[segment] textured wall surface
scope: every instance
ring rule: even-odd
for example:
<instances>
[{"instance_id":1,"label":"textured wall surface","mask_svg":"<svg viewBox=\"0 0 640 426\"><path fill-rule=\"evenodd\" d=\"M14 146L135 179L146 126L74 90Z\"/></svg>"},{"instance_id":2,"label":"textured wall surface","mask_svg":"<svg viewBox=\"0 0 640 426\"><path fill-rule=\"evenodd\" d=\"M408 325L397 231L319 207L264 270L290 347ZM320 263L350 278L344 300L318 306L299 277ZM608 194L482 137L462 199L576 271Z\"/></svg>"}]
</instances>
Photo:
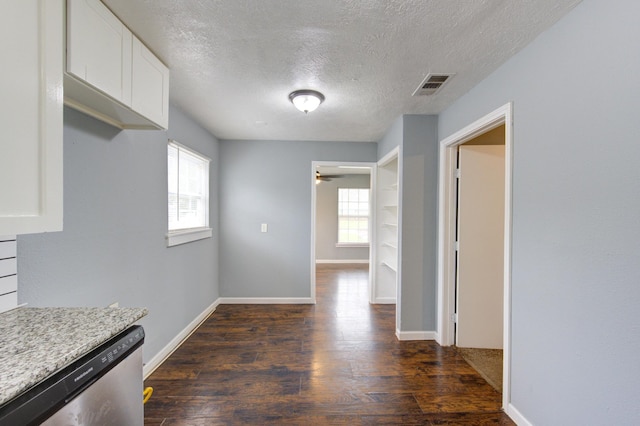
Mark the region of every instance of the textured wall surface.
<instances>
[{"instance_id":1,"label":"textured wall surface","mask_svg":"<svg viewBox=\"0 0 640 426\"><path fill-rule=\"evenodd\" d=\"M438 123L442 139L511 100L514 104L512 295L512 404L535 425L640 424L638 357L640 350L640 197L640 168L621 160L640 159L640 95L640 27L637 23L640 4L632 0L587 0L443 113ZM605 76L615 76L597 90L592 90L593 83Z\"/></svg>"},{"instance_id":2,"label":"textured wall surface","mask_svg":"<svg viewBox=\"0 0 640 426\"><path fill-rule=\"evenodd\" d=\"M398 116L400 117L396 118L385 134L383 138L377 143L377 156L378 160L382 159L386 155L391 152L394 148L402 146L403 135L404 129L404 120L402 116Z\"/></svg>"},{"instance_id":3,"label":"textured wall surface","mask_svg":"<svg viewBox=\"0 0 640 426\"><path fill-rule=\"evenodd\" d=\"M401 305L401 321L400 330L405 331L436 331L435 317L436 289L437 241L437 186L438 161L437 116L404 115L403 120L403 127L401 200L402 206L401 235Z\"/></svg>"},{"instance_id":4,"label":"textured wall surface","mask_svg":"<svg viewBox=\"0 0 640 426\"><path fill-rule=\"evenodd\" d=\"M64 228L62 232L18 236L19 302L35 306L105 306L118 301L122 307L147 307L150 314L140 322L146 329L145 360L149 360L197 316L218 298L218 256L217 195L218 143L216 139L176 109L171 107L169 131L121 131L66 107L64 133ZM173 138L211 158L210 189L211 194L210 205L213 238L167 248L165 238L167 231L167 138Z\"/></svg>"},{"instance_id":5,"label":"textured wall surface","mask_svg":"<svg viewBox=\"0 0 640 426\"><path fill-rule=\"evenodd\" d=\"M433 332L436 328L435 312L436 308L437 220L438 136L438 124L437 116L429 115L405 115L397 118L378 144L378 160L383 157L396 147L400 146L399 183L401 210L399 244L401 260L400 271L401 290L400 303L401 316L399 325L401 331Z\"/></svg>"},{"instance_id":6,"label":"textured wall surface","mask_svg":"<svg viewBox=\"0 0 640 426\"><path fill-rule=\"evenodd\" d=\"M220 210L220 292L223 297L277 297L310 298L311 226L312 161L354 161L373 162L376 158L376 143L266 141L221 141ZM260 223L268 223L268 233L260 233Z\"/></svg>"}]
</instances>

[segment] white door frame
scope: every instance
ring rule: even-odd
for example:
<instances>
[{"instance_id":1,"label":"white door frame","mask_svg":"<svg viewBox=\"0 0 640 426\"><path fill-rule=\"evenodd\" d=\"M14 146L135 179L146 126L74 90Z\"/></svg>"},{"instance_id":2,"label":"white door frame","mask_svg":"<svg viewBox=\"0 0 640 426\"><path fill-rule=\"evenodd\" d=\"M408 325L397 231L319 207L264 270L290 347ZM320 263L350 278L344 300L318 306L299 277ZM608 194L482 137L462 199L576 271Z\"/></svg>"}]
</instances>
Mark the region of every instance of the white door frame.
<instances>
[{"instance_id":1,"label":"white door frame","mask_svg":"<svg viewBox=\"0 0 640 426\"><path fill-rule=\"evenodd\" d=\"M455 175L457 146L466 142L503 124L505 125L505 219L504 242L504 296L503 395L503 409L507 410L510 404L510 351L511 299L511 278L512 180L513 106L510 102L474 122L440 142L439 156L438 245L438 274L437 278L438 298L438 329L437 342L445 347L454 344L454 331L453 314L455 310L455 256L456 196Z\"/></svg>"},{"instance_id":2,"label":"white door frame","mask_svg":"<svg viewBox=\"0 0 640 426\"><path fill-rule=\"evenodd\" d=\"M316 186L316 170L318 166L333 167L343 166L360 167L370 167L370 192L371 196L369 208L370 209L369 244L369 276L368 281L369 293L370 295L373 287L373 273L372 269L375 247L375 236L373 223L375 225L375 211L376 199L375 199L377 163L369 162L350 162L328 161L312 161L311 166L311 249L310 268L311 272L310 283L310 293L311 303L316 304L316 205L317 201Z\"/></svg>"}]
</instances>

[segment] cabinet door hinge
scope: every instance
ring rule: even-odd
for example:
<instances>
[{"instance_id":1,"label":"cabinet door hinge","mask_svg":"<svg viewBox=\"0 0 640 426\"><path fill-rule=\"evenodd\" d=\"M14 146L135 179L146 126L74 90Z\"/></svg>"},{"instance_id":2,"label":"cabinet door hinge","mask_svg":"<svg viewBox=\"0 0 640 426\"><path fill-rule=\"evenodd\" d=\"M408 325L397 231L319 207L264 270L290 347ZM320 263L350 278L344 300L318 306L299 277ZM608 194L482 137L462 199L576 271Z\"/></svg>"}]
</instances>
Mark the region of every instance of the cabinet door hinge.
<instances>
[{"instance_id":1,"label":"cabinet door hinge","mask_svg":"<svg viewBox=\"0 0 640 426\"><path fill-rule=\"evenodd\" d=\"M461 174L460 168L457 168L455 171L455 176L456 178L460 178Z\"/></svg>"},{"instance_id":2,"label":"cabinet door hinge","mask_svg":"<svg viewBox=\"0 0 640 426\"><path fill-rule=\"evenodd\" d=\"M456 313L452 314L451 315L451 320L453 323L457 323L458 321L458 314Z\"/></svg>"}]
</instances>

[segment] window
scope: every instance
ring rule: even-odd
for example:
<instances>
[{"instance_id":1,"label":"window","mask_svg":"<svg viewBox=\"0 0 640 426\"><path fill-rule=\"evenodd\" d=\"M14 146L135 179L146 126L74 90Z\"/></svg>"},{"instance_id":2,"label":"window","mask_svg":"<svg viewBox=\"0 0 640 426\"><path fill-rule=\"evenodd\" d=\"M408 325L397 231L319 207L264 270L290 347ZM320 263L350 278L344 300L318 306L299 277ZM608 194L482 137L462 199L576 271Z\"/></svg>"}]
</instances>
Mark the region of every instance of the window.
<instances>
[{"instance_id":1,"label":"window","mask_svg":"<svg viewBox=\"0 0 640 426\"><path fill-rule=\"evenodd\" d=\"M209 237L212 233L209 227L209 159L185 147L174 141L169 141L167 150L168 166L168 224L167 245L171 246Z\"/></svg>"},{"instance_id":2,"label":"window","mask_svg":"<svg viewBox=\"0 0 640 426\"><path fill-rule=\"evenodd\" d=\"M369 242L369 188L338 188L338 245L356 245L361 244L366 246Z\"/></svg>"}]
</instances>

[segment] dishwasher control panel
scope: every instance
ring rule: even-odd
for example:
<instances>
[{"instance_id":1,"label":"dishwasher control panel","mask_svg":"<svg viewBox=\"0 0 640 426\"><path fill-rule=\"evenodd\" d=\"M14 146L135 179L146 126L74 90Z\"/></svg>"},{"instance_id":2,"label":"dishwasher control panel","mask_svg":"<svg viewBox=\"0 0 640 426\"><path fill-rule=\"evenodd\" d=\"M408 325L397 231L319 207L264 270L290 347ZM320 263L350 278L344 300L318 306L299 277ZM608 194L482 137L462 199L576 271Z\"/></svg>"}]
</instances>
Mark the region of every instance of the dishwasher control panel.
<instances>
[{"instance_id":1,"label":"dishwasher control panel","mask_svg":"<svg viewBox=\"0 0 640 426\"><path fill-rule=\"evenodd\" d=\"M79 366L65 379L67 383L67 389L71 396L67 398L68 400L73 398L80 388L89 381L94 381L105 373L133 350L141 345L144 338L144 329L140 326L134 326L126 331L126 336L121 334L116 337L92 352L93 355L83 364Z\"/></svg>"}]
</instances>

